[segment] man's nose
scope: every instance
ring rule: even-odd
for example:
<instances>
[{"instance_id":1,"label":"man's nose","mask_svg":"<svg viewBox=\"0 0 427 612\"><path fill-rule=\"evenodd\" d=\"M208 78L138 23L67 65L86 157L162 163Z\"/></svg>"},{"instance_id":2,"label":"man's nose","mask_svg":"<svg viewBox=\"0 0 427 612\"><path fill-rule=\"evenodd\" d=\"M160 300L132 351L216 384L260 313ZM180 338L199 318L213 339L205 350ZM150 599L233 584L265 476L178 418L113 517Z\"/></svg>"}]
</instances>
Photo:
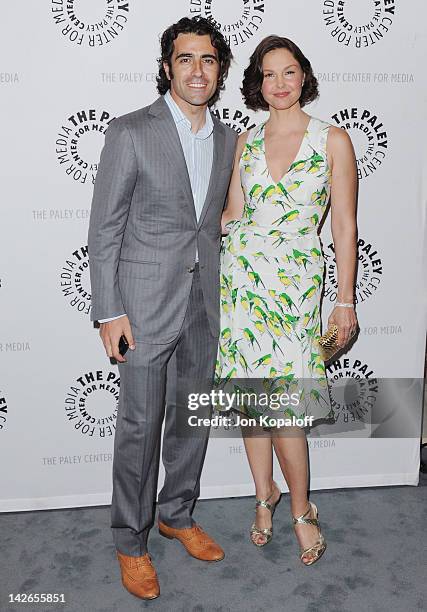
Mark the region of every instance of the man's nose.
<instances>
[{"instance_id":1,"label":"man's nose","mask_svg":"<svg viewBox=\"0 0 427 612\"><path fill-rule=\"evenodd\" d=\"M203 70L202 60L196 58L193 64L193 75L196 76L202 76Z\"/></svg>"}]
</instances>

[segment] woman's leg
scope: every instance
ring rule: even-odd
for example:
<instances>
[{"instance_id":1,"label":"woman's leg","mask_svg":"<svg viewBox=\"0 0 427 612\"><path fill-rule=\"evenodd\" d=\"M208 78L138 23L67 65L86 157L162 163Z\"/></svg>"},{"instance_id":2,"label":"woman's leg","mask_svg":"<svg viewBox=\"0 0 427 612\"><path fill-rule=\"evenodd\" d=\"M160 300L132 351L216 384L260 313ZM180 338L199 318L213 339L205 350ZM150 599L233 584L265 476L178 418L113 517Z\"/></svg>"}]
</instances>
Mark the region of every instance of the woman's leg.
<instances>
[{"instance_id":1,"label":"woman's leg","mask_svg":"<svg viewBox=\"0 0 427 612\"><path fill-rule=\"evenodd\" d=\"M272 439L274 449L290 492L291 506L291 512L294 517L299 517L307 511L308 507L308 458L307 443L305 433L303 429L296 427L286 427L273 434ZM305 525L297 524L295 527L296 536L302 549L306 549L313 545L319 539L319 535L317 527L313 525ZM311 511L305 518L315 518ZM312 555L307 555L304 560L310 560Z\"/></svg>"},{"instance_id":2,"label":"woman's leg","mask_svg":"<svg viewBox=\"0 0 427 612\"><path fill-rule=\"evenodd\" d=\"M273 491L273 477L272 473L273 467L272 445L271 434L258 427L242 427L242 432L246 451L250 467L255 484L256 494L256 499L267 499ZM271 513L267 508L259 507L256 511L256 526L261 529L272 527ZM266 542L266 536L261 534L254 534L252 537L257 543L262 544ZM268 503L276 503L281 493L277 490L273 494Z\"/></svg>"}]
</instances>

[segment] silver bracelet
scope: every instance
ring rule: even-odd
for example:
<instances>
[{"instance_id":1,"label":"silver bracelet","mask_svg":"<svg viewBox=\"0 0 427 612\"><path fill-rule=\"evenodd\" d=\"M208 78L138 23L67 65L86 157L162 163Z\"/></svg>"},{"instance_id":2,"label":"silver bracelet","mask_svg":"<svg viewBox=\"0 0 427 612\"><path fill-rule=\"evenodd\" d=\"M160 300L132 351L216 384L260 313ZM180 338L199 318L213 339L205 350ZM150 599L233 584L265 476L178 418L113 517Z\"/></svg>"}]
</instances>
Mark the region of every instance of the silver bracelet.
<instances>
[{"instance_id":1,"label":"silver bracelet","mask_svg":"<svg viewBox=\"0 0 427 612\"><path fill-rule=\"evenodd\" d=\"M339 302L335 302L335 306L351 308L354 308L354 303L347 303Z\"/></svg>"}]
</instances>

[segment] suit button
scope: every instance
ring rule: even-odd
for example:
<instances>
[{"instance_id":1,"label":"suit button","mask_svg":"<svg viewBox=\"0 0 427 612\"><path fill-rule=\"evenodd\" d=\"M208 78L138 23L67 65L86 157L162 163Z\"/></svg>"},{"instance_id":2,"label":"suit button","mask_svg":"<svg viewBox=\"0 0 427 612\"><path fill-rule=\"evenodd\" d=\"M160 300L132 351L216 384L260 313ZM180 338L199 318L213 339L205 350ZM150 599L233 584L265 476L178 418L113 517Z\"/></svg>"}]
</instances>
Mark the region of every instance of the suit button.
<instances>
[{"instance_id":1,"label":"suit button","mask_svg":"<svg viewBox=\"0 0 427 612\"><path fill-rule=\"evenodd\" d=\"M195 269L194 265L193 267L189 267L187 268L187 272L192 273L193 273Z\"/></svg>"}]
</instances>

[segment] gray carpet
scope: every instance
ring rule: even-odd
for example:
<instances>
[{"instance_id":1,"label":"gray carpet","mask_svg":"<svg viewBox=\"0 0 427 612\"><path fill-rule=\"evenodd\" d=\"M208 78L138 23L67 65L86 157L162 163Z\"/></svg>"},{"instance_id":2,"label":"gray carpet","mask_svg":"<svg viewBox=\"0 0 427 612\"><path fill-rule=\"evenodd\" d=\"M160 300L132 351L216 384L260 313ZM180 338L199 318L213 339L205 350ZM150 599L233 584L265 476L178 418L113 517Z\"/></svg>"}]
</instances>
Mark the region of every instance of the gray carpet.
<instances>
[{"instance_id":1,"label":"gray carpet","mask_svg":"<svg viewBox=\"0 0 427 612\"><path fill-rule=\"evenodd\" d=\"M164 539L153 529L149 540L150 550L160 579L161 597L151 602L143 602L128 594L122 587L109 528L109 507L2 514L0 518L0 611L18 610L95 612L130 611L147 609L171 612L234 611L342 612L365 611L409 612L426 609L427 582L426 561L427 486L356 489L313 492L312 499L318 504L320 519L328 547L320 563L308 568L303 566L297 557L298 549L289 520L289 497L285 494L274 516L274 540L264 549L256 549L248 540L248 530L253 517L254 498L236 498L198 502L195 519L220 542L226 553L224 561L212 565L190 558L178 542ZM65 593L66 604L8 604L8 593Z\"/></svg>"}]
</instances>

